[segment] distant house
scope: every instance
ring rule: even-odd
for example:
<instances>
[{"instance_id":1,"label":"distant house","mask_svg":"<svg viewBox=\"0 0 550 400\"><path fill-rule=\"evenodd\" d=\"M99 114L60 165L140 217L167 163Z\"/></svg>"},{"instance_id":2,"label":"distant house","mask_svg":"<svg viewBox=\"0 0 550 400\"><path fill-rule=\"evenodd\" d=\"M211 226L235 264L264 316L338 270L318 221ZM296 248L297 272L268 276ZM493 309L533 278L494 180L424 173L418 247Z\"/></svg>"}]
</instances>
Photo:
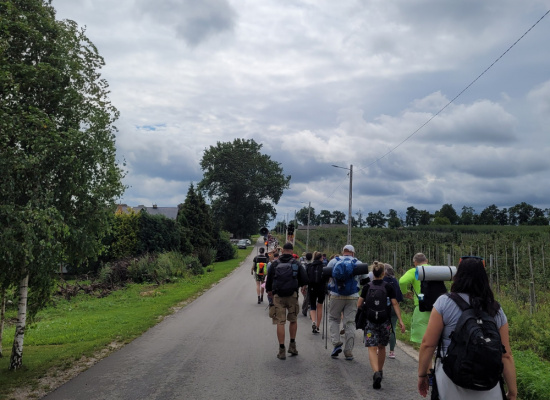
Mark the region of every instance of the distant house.
<instances>
[{"instance_id":1,"label":"distant house","mask_svg":"<svg viewBox=\"0 0 550 400\"><path fill-rule=\"evenodd\" d=\"M138 214L142 209L146 210L148 214L153 215L163 215L169 219L176 220L178 212L178 207L159 207L155 204L151 207L147 207L143 205L139 205L134 207L130 207L125 204L118 204L116 213L128 213L130 208L131 209Z\"/></svg>"}]
</instances>

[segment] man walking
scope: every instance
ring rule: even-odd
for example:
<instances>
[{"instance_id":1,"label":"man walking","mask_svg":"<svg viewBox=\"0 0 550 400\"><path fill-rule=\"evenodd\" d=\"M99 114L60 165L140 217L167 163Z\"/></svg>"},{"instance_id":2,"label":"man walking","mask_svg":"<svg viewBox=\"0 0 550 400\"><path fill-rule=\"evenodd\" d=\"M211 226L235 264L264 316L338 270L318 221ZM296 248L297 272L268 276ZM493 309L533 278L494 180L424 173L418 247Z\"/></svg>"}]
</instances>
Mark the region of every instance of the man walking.
<instances>
[{"instance_id":1,"label":"man walking","mask_svg":"<svg viewBox=\"0 0 550 400\"><path fill-rule=\"evenodd\" d=\"M273 261L269 269L266 281L266 290L269 296L273 298L273 306L271 306L269 314L272 319L274 325L277 325L277 336L279 344L279 349L277 357L282 360L286 359L285 338L285 326L287 318L289 322L289 331L290 341L288 351L292 356L298 355L295 341L297 330L297 316L299 312L298 294L299 288L308 285L307 272L293 256L293 247L292 243L287 243L283 246L282 253L278 260Z\"/></svg>"},{"instance_id":2,"label":"man walking","mask_svg":"<svg viewBox=\"0 0 550 400\"><path fill-rule=\"evenodd\" d=\"M399 286L402 293L406 293L405 296L410 299L414 296L414 303L415 307L413 313L411 325L411 334L410 339L412 342L421 343L427 327L428 321L430 316L430 312L421 312L419 308L419 303L417 294L421 293L421 283L415 278L416 267L429 265L426 256L422 253L416 253L413 257L414 268L409 269L399 280ZM410 285L412 288L412 293L408 291Z\"/></svg>"},{"instance_id":3,"label":"man walking","mask_svg":"<svg viewBox=\"0 0 550 400\"><path fill-rule=\"evenodd\" d=\"M260 286L264 281L267 274L267 266L269 259L264 253L265 251L263 247L260 247L258 255L254 257L251 272L255 277L256 289L258 300L258 304L261 304L263 301L264 288Z\"/></svg>"},{"instance_id":4,"label":"man walking","mask_svg":"<svg viewBox=\"0 0 550 400\"><path fill-rule=\"evenodd\" d=\"M327 267L332 267L333 275L329 282L329 291L330 297L328 318L330 337L333 348L331 355L332 358L337 358L342 351L344 345L344 355L346 360L353 360L353 356L352 352L354 345L355 329L355 317L357 309L357 304L359 296L359 281L367 276L365 275L353 275L348 274L343 282L338 282L335 278L335 268L343 269L345 265L352 264L362 263L355 258L355 249L350 243L343 247L343 256L339 256L334 258L328 263ZM345 340L345 344L341 342L340 331L340 322L343 315L343 320ZM352 288L348 291L346 288Z\"/></svg>"}]
</instances>

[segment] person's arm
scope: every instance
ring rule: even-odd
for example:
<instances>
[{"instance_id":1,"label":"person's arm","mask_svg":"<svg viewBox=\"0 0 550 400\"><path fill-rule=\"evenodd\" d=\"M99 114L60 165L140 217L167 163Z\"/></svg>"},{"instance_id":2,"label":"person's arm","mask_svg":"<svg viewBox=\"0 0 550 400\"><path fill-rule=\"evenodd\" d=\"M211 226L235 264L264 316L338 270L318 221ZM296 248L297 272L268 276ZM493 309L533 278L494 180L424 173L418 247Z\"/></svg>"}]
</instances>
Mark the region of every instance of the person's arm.
<instances>
[{"instance_id":1,"label":"person's arm","mask_svg":"<svg viewBox=\"0 0 550 400\"><path fill-rule=\"evenodd\" d=\"M253 261L253 265L251 269L251 275L253 275L255 267L256 267L256 257L254 257Z\"/></svg>"},{"instance_id":2,"label":"person's arm","mask_svg":"<svg viewBox=\"0 0 550 400\"><path fill-rule=\"evenodd\" d=\"M506 385L508 390L506 396L508 400L515 400L517 397L517 391L516 370L514 361L510 346L509 339L509 326L507 322L506 324L502 325L499 330L501 338L501 341L505 348L506 352L503 356L502 359L504 366L503 374Z\"/></svg>"},{"instance_id":3,"label":"person's arm","mask_svg":"<svg viewBox=\"0 0 550 400\"><path fill-rule=\"evenodd\" d=\"M364 301L363 297L359 297L358 299L357 306L358 309L361 307Z\"/></svg>"},{"instance_id":4,"label":"person's arm","mask_svg":"<svg viewBox=\"0 0 550 400\"><path fill-rule=\"evenodd\" d=\"M429 389L428 370L430 367L434 353L439 341L439 339L444 328L443 319L440 313L434 308L431 313L430 316L426 331L423 337L419 352L418 379L418 391L421 396L426 397Z\"/></svg>"},{"instance_id":5,"label":"person's arm","mask_svg":"<svg viewBox=\"0 0 550 400\"><path fill-rule=\"evenodd\" d=\"M394 298L392 298L391 301L393 308L398 318L400 324L400 328L402 333L405 333L406 330L405 325L402 319L399 305L398 301Z\"/></svg>"}]
</instances>

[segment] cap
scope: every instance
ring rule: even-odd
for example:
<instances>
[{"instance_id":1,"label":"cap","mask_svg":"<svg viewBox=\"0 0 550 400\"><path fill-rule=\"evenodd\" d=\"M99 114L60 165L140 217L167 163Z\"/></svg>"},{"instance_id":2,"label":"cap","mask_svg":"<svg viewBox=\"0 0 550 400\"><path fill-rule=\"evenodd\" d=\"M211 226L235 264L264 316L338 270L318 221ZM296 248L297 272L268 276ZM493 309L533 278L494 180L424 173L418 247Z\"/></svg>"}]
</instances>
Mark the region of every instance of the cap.
<instances>
[{"instance_id":1,"label":"cap","mask_svg":"<svg viewBox=\"0 0 550 400\"><path fill-rule=\"evenodd\" d=\"M344 246L343 251L347 251L346 250L350 252L355 253L355 251L354 247L350 244Z\"/></svg>"},{"instance_id":2,"label":"cap","mask_svg":"<svg viewBox=\"0 0 550 400\"><path fill-rule=\"evenodd\" d=\"M283 249L288 250L293 250L293 246L292 243L288 242L283 245Z\"/></svg>"}]
</instances>

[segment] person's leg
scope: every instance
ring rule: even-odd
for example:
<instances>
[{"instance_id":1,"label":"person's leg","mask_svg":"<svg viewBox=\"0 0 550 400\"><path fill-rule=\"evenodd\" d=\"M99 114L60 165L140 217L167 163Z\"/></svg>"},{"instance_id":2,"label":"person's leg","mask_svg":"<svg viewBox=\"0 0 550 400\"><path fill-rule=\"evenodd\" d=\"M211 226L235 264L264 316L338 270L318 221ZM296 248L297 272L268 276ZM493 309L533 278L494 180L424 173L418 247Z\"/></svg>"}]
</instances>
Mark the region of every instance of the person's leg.
<instances>
[{"instance_id":1,"label":"person's leg","mask_svg":"<svg viewBox=\"0 0 550 400\"><path fill-rule=\"evenodd\" d=\"M297 332L297 322L295 321L289 323L289 331L290 339L294 339L295 340ZM284 340L284 337L283 338Z\"/></svg>"},{"instance_id":2,"label":"person's leg","mask_svg":"<svg viewBox=\"0 0 550 400\"><path fill-rule=\"evenodd\" d=\"M383 371L386 355L386 349L385 345L380 345L378 346L377 363L378 367L378 371Z\"/></svg>"},{"instance_id":3,"label":"person's leg","mask_svg":"<svg viewBox=\"0 0 550 400\"><path fill-rule=\"evenodd\" d=\"M256 287L257 295L259 298L260 294L260 283L261 285L260 281L256 280Z\"/></svg>"},{"instance_id":4,"label":"person's leg","mask_svg":"<svg viewBox=\"0 0 550 400\"><path fill-rule=\"evenodd\" d=\"M340 325L343 302L343 300L339 299L331 298L331 299L328 311L330 337L332 345L334 346L340 343L341 345L340 336Z\"/></svg>"},{"instance_id":5,"label":"person's leg","mask_svg":"<svg viewBox=\"0 0 550 400\"><path fill-rule=\"evenodd\" d=\"M391 324L392 328L390 335L389 344L390 356L393 356L394 351L396 344L396 336L395 332L396 324L398 318L394 311L392 310L391 320Z\"/></svg>"},{"instance_id":6,"label":"person's leg","mask_svg":"<svg viewBox=\"0 0 550 400\"><path fill-rule=\"evenodd\" d=\"M343 308L345 336L345 346L344 351L351 353L353 349L354 345L355 331L356 330L355 323L355 317L357 309L357 299L347 299Z\"/></svg>"},{"instance_id":7,"label":"person's leg","mask_svg":"<svg viewBox=\"0 0 550 400\"><path fill-rule=\"evenodd\" d=\"M321 303L317 303L316 308L316 315L317 327L319 328L320 325L322 321L323 311L323 304Z\"/></svg>"},{"instance_id":8,"label":"person's leg","mask_svg":"<svg viewBox=\"0 0 550 400\"><path fill-rule=\"evenodd\" d=\"M285 324L277 324L277 336L279 344L280 345L284 345L285 341Z\"/></svg>"},{"instance_id":9,"label":"person's leg","mask_svg":"<svg viewBox=\"0 0 550 400\"><path fill-rule=\"evenodd\" d=\"M317 306L315 292L314 294L311 287L309 288L308 289L309 302L310 310L310 318L312 321L312 326L318 327L320 323L320 321L317 317Z\"/></svg>"},{"instance_id":10,"label":"person's leg","mask_svg":"<svg viewBox=\"0 0 550 400\"><path fill-rule=\"evenodd\" d=\"M372 347L368 347L369 362L373 372L375 372L379 371L378 362L378 356L376 351L378 347L376 346L370 346Z\"/></svg>"}]
</instances>

